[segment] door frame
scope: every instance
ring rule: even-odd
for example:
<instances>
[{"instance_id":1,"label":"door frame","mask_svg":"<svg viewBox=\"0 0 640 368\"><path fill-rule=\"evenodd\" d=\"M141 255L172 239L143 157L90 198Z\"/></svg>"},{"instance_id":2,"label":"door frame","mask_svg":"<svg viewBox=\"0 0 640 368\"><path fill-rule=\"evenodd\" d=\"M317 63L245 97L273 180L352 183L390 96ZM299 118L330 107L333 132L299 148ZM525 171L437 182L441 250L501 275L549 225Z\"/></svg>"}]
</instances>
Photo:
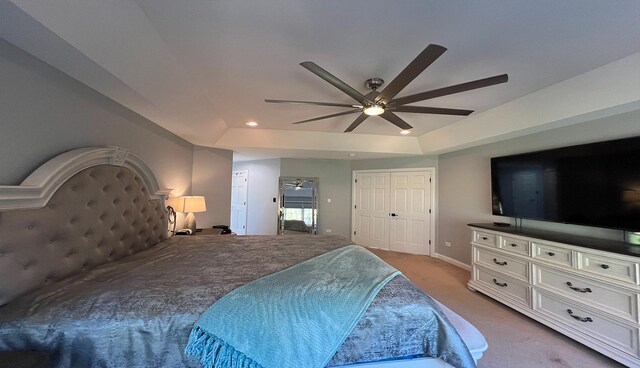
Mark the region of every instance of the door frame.
<instances>
[{"instance_id":1,"label":"door frame","mask_svg":"<svg viewBox=\"0 0 640 368\"><path fill-rule=\"evenodd\" d=\"M408 168L386 169L353 170L352 171L351 189L351 231L350 235L351 241L355 243L355 238L354 234L355 228L355 219L356 185L355 181L358 173L377 173L410 172L418 172L420 171L429 172L431 176L430 194L432 202L430 225L431 229L431 243L428 247L430 257L436 257L437 230L436 226L437 205L437 172L436 167L427 167L423 168Z\"/></svg>"},{"instance_id":2,"label":"door frame","mask_svg":"<svg viewBox=\"0 0 640 368\"><path fill-rule=\"evenodd\" d=\"M305 177L281 176L279 178L277 206L276 210L277 222L277 235L284 235L284 214L282 211L284 203L285 189L285 182L290 181L303 180L312 182L313 186L312 193L312 235L318 235L318 224L319 210L318 212L319 181L319 177Z\"/></svg>"},{"instance_id":3,"label":"door frame","mask_svg":"<svg viewBox=\"0 0 640 368\"><path fill-rule=\"evenodd\" d=\"M245 222L244 234L240 234L243 235L247 235L248 231L248 222L249 198L248 196L249 192L248 187L249 171L247 170L234 170L236 171L232 171L232 176L237 173L241 174L242 173L246 174L245 197L246 200L244 218L245 216ZM233 206L233 203L230 205Z\"/></svg>"}]
</instances>

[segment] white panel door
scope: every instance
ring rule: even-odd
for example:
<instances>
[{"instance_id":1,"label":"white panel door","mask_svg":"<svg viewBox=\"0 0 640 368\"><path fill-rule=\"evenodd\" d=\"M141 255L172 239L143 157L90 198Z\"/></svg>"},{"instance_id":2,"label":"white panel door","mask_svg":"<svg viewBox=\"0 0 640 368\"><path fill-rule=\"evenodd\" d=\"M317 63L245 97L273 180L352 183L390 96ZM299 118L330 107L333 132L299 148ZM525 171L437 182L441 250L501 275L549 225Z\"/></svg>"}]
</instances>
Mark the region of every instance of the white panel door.
<instances>
[{"instance_id":1,"label":"white panel door","mask_svg":"<svg viewBox=\"0 0 640 368\"><path fill-rule=\"evenodd\" d=\"M365 246L388 249L389 247L389 234L388 230L389 222L389 185L390 173L356 173L355 205L354 212L355 229L354 240L357 244Z\"/></svg>"},{"instance_id":2,"label":"white panel door","mask_svg":"<svg viewBox=\"0 0 640 368\"><path fill-rule=\"evenodd\" d=\"M431 174L427 172L392 172L390 176L389 212L389 249L395 251L428 255L430 249L431 227Z\"/></svg>"},{"instance_id":3,"label":"white panel door","mask_svg":"<svg viewBox=\"0 0 640 368\"><path fill-rule=\"evenodd\" d=\"M231 222L230 229L237 234L247 235L247 223L246 225L247 213L248 173L247 171L236 171L232 173L232 184L231 207Z\"/></svg>"}]
</instances>

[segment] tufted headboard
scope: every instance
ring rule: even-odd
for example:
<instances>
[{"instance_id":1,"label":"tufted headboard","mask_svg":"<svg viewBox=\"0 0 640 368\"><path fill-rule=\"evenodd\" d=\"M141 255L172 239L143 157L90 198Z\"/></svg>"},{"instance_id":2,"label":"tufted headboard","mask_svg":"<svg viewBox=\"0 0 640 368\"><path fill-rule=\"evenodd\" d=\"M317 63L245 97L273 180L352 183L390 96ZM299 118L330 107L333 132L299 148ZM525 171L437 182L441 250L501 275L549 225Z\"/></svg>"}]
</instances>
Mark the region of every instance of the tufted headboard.
<instances>
[{"instance_id":1,"label":"tufted headboard","mask_svg":"<svg viewBox=\"0 0 640 368\"><path fill-rule=\"evenodd\" d=\"M167 218L164 207L164 192L158 190L154 176L142 161L125 150L115 147L74 150L57 157L40 168L18 187L0 187L0 305L4 305L20 295L45 284L57 281L77 273L149 248L165 239L167 235ZM41 184L34 185L39 179Z\"/></svg>"}]
</instances>

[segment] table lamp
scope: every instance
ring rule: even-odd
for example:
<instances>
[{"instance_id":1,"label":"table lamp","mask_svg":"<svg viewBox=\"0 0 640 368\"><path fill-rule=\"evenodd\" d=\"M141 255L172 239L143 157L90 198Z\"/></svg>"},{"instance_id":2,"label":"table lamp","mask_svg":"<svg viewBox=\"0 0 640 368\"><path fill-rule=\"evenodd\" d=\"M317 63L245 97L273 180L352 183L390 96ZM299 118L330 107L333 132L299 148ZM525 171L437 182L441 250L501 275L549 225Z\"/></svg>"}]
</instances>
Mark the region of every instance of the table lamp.
<instances>
[{"instance_id":1,"label":"table lamp","mask_svg":"<svg viewBox=\"0 0 640 368\"><path fill-rule=\"evenodd\" d=\"M193 235L196 231L196 219L194 213L201 212L206 212L206 207L205 198L202 196L181 196L179 197L173 197L168 199L168 204L177 212L187 213L187 215L184 222L183 229L190 229Z\"/></svg>"}]
</instances>

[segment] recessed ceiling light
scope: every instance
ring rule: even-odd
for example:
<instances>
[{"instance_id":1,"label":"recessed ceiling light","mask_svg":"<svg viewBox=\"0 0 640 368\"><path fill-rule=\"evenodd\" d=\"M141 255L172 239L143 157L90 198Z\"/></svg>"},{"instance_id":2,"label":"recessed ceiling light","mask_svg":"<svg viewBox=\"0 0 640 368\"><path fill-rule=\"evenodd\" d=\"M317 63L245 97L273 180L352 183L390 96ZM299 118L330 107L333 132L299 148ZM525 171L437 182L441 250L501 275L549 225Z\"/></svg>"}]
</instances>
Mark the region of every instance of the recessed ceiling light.
<instances>
[{"instance_id":1,"label":"recessed ceiling light","mask_svg":"<svg viewBox=\"0 0 640 368\"><path fill-rule=\"evenodd\" d=\"M407 135L411 133L411 130L402 130L400 133L400 134L405 135Z\"/></svg>"},{"instance_id":2,"label":"recessed ceiling light","mask_svg":"<svg viewBox=\"0 0 640 368\"><path fill-rule=\"evenodd\" d=\"M348 153L349 157L354 157L357 155L354 153L349 153L349 155Z\"/></svg>"},{"instance_id":3,"label":"recessed ceiling light","mask_svg":"<svg viewBox=\"0 0 640 368\"><path fill-rule=\"evenodd\" d=\"M244 123L249 126L254 127L259 125L258 123L254 121L252 121Z\"/></svg>"}]
</instances>

